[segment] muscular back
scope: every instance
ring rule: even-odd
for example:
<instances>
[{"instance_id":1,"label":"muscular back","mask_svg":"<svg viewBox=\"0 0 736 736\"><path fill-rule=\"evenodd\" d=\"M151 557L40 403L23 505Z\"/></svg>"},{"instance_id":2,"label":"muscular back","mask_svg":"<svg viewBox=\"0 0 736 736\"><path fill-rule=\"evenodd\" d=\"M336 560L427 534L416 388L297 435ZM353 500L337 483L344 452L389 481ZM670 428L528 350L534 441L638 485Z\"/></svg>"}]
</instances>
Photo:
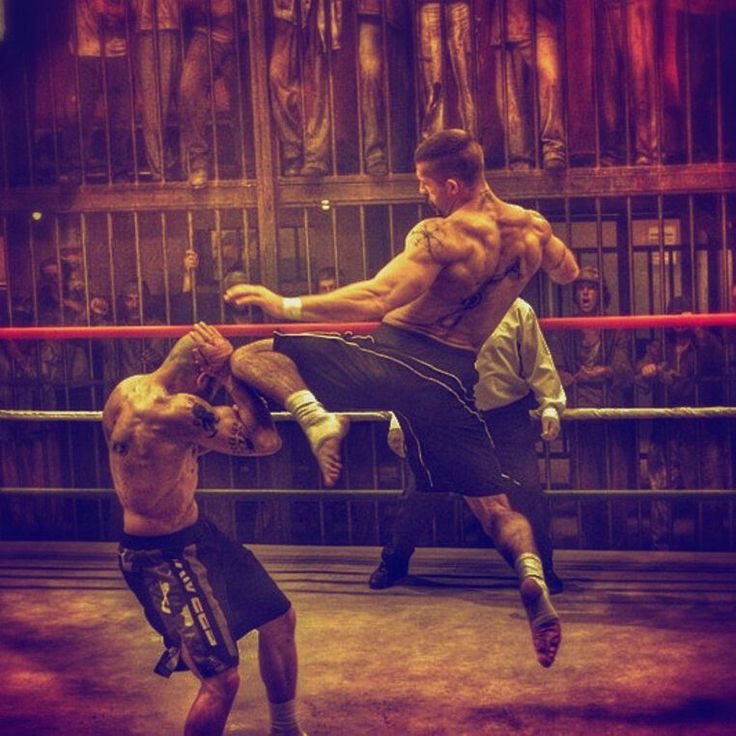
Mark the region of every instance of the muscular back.
<instances>
[{"instance_id":1,"label":"muscular back","mask_svg":"<svg viewBox=\"0 0 736 736\"><path fill-rule=\"evenodd\" d=\"M408 262L436 264L437 274L429 288L414 300L388 313L383 320L388 323L428 335L447 344L477 351L541 265L555 279L555 263L564 258L565 246L552 236L549 223L537 213L503 202L486 189L475 199L445 218L430 218L419 223L407 236L406 251Z\"/></svg>"}]
</instances>

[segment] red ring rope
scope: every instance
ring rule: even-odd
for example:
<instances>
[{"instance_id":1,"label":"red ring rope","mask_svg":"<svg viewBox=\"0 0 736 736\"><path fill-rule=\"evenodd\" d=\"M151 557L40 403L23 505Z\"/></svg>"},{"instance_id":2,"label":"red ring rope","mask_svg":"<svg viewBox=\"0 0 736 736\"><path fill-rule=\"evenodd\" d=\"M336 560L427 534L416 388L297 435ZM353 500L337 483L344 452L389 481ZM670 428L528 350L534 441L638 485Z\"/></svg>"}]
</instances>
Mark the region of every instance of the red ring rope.
<instances>
[{"instance_id":1,"label":"red ring rope","mask_svg":"<svg viewBox=\"0 0 736 736\"><path fill-rule=\"evenodd\" d=\"M191 330L191 325L139 325L135 326L64 326L12 327L0 328L0 340L44 340L130 338L156 338L179 337ZM590 328L611 329L628 329L683 326L736 326L736 313L713 313L708 314L608 316L584 317L544 318L539 320L542 327L549 330ZM287 323L264 324L217 325L217 329L226 337L269 337L274 330L289 333L312 332L352 332L356 334L368 334L378 327L378 322L348 322L310 323L291 322Z\"/></svg>"}]
</instances>

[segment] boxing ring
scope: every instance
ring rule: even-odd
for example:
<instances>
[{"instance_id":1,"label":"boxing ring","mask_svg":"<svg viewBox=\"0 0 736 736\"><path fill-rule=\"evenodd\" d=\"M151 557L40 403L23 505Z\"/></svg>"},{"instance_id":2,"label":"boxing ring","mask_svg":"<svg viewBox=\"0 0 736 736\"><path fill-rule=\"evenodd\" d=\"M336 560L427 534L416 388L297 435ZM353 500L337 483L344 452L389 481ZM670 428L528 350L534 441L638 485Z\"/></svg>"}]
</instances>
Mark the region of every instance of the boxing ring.
<instances>
[{"instance_id":1,"label":"boxing ring","mask_svg":"<svg viewBox=\"0 0 736 736\"><path fill-rule=\"evenodd\" d=\"M499 736L509 734L685 734L726 735L736 731L736 631L732 625L736 601L733 489L660 491L633 489L599 491L547 487L549 502L578 506L581 499L655 499L660 497L719 501L727 507L728 546L722 551L583 550L572 543L558 545L555 568L565 582L565 592L554 600L563 621L563 643L555 666L544 671L535 662L513 575L494 550L483 547L450 547L432 544L443 521L438 519L429 544L416 551L407 583L379 592L368 590L367 578L379 559L381 539L373 535L345 534L346 544L249 544L294 604L297 613L302 723L311 736ZM5 664L0 670L0 732L21 736L52 734L143 736L178 733L197 685L191 677L176 676L166 681L151 674L160 646L117 571L113 537L100 540L0 539L0 646ZM401 483L370 488L202 488L198 493L204 504L282 502L312 503L327 497L352 509L352 516L373 515L396 499ZM226 733L243 736L268 733L268 715L263 690L256 673L256 638L251 635L241 642L241 686ZM584 420L606 421L692 418L734 420L736 407L567 409L562 426ZM143 336L179 337L188 327L157 326L130 328L1 328L0 340L89 340ZM55 488L3 486L0 498L91 498L110 511L106 529L116 522L112 489L103 486ZM100 411L0 410L0 423L81 423L93 427L100 421ZM736 314L640 318L643 327L665 327L675 323L735 326ZM386 412L350 414L358 433L376 425L385 442ZM226 336L261 336L273 325L225 325L219 328ZM549 329L586 326L577 320L540 320ZM591 326L620 327L622 318L590 318ZM284 412L273 413L281 431L296 429ZM318 524L327 528L335 517L322 513ZM315 326L293 323L282 327L301 331ZM566 518L556 537L564 543ZM371 325L349 325L350 330L372 329Z\"/></svg>"}]
</instances>

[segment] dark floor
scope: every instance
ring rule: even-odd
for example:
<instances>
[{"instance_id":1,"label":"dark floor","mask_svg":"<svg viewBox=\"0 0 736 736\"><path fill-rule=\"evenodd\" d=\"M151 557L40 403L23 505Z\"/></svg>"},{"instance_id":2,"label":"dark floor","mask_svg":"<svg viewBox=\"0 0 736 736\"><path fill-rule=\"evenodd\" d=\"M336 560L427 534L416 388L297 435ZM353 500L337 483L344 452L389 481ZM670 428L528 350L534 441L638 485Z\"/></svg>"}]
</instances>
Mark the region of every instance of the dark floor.
<instances>
[{"instance_id":1,"label":"dark floor","mask_svg":"<svg viewBox=\"0 0 736 736\"><path fill-rule=\"evenodd\" d=\"M566 591L555 599L563 620L563 643L557 662L549 671L537 666L512 576L493 550L420 549L408 584L380 592L369 591L365 582L378 557L376 548L254 547L255 551L293 601L299 616L300 694L303 723L311 736L426 735L446 736L612 734L710 735L736 733L736 555L696 553L559 552L558 571L566 583ZM7 736L117 736L166 736L178 734L197 684L190 675L180 674L167 681L151 673L161 647L118 575L111 544L0 542L0 734ZM243 736L269 733L265 694L257 674L254 634L241 641L242 684L226 734Z\"/></svg>"}]
</instances>

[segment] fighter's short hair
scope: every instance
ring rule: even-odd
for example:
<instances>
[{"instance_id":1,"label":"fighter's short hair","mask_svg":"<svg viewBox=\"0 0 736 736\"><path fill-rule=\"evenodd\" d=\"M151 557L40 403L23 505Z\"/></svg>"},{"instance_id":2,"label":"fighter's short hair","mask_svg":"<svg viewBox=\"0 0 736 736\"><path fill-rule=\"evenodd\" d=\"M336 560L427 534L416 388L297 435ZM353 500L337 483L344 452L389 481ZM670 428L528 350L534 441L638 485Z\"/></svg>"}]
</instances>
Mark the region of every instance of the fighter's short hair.
<instances>
[{"instance_id":1,"label":"fighter's short hair","mask_svg":"<svg viewBox=\"0 0 736 736\"><path fill-rule=\"evenodd\" d=\"M432 178L442 182L450 178L455 178L468 185L476 184L482 176L484 167L484 154L481 146L467 131L460 129L447 129L434 134L419 144L415 150L414 159L415 164L423 163L428 165L428 172Z\"/></svg>"}]
</instances>

